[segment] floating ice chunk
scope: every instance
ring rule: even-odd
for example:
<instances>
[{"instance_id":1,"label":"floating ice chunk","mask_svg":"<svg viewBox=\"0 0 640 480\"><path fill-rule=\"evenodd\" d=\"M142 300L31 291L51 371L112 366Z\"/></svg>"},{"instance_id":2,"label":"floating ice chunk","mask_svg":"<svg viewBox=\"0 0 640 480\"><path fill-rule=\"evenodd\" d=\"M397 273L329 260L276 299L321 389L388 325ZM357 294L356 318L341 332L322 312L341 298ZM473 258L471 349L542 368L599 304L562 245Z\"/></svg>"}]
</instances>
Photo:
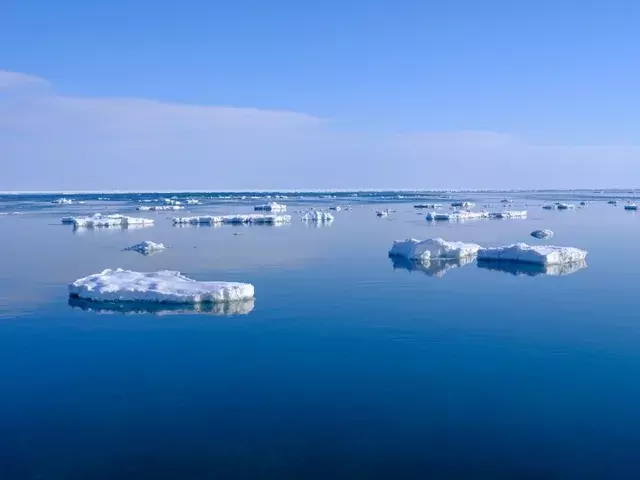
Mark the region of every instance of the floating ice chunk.
<instances>
[{"instance_id":1,"label":"floating ice chunk","mask_svg":"<svg viewBox=\"0 0 640 480\"><path fill-rule=\"evenodd\" d=\"M337 211L341 211L343 209L339 206L331 206L330 205L329 210Z\"/></svg>"},{"instance_id":2,"label":"floating ice chunk","mask_svg":"<svg viewBox=\"0 0 640 480\"><path fill-rule=\"evenodd\" d=\"M138 212L139 211L175 211L184 209L184 207L183 206L175 205L164 205L162 206L141 206L137 207Z\"/></svg>"},{"instance_id":3,"label":"floating ice chunk","mask_svg":"<svg viewBox=\"0 0 640 480\"><path fill-rule=\"evenodd\" d=\"M107 227L120 226L125 227L133 225L150 225L154 223L153 219L134 217L130 217L117 214L113 215L84 217L70 217L75 228Z\"/></svg>"},{"instance_id":4,"label":"floating ice chunk","mask_svg":"<svg viewBox=\"0 0 640 480\"><path fill-rule=\"evenodd\" d=\"M290 215L279 215L250 214L246 215L234 215L212 216L177 217L173 219L174 224L215 224L219 223L236 224L279 224L288 223L292 220Z\"/></svg>"},{"instance_id":5,"label":"floating ice chunk","mask_svg":"<svg viewBox=\"0 0 640 480\"><path fill-rule=\"evenodd\" d=\"M586 206L588 202L584 201L581 201L580 204L582 206Z\"/></svg>"},{"instance_id":6,"label":"floating ice chunk","mask_svg":"<svg viewBox=\"0 0 640 480\"><path fill-rule=\"evenodd\" d=\"M490 213L486 212L454 211L452 212L431 212L427 214L426 219L430 221L453 221L475 219L488 218Z\"/></svg>"},{"instance_id":7,"label":"floating ice chunk","mask_svg":"<svg viewBox=\"0 0 640 480\"><path fill-rule=\"evenodd\" d=\"M151 241L144 241L140 243L126 248L124 249L127 251L134 251L140 253L144 255L150 255L156 253L165 249L165 245L161 243L155 243Z\"/></svg>"},{"instance_id":8,"label":"floating ice chunk","mask_svg":"<svg viewBox=\"0 0 640 480\"><path fill-rule=\"evenodd\" d=\"M414 208L419 209L433 209L442 208L442 205L440 204L416 204L415 203Z\"/></svg>"},{"instance_id":9,"label":"floating ice chunk","mask_svg":"<svg viewBox=\"0 0 640 480\"><path fill-rule=\"evenodd\" d=\"M189 205L197 205L201 204L201 201L197 199L194 199L190 198L186 200L186 203Z\"/></svg>"},{"instance_id":10,"label":"floating ice chunk","mask_svg":"<svg viewBox=\"0 0 640 480\"><path fill-rule=\"evenodd\" d=\"M158 316L175 315L198 314L220 316L247 315L254 309L255 300L251 299L229 302L207 303L183 304L175 304L152 302L97 302L76 297L70 296L68 301L68 305L73 308L78 308L84 311L92 312L103 315L108 314L140 315L147 314Z\"/></svg>"},{"instance_id":11,"label":"floating ice chunk","mask_svg":"<svg viewBox=\"0 0 640 480\"><path fill-rule=\"evenodd\" d=\"M475 203L464 201L466 202L455 202L451 203L452 208L453 207L457 207L465 209L469 209L475 207Z\"/></svg>"},{"instance_id":12,"label":"floating ice chunk","mask_svg":"<svg viewBox=\"0 0 640 480\"><path fill-rule=\"evenodd\" d=\"M395 241L389 252L389 256L398 256L412 260L443 259L458 259L475 255L481 246L472 243L454 242L450 242L446 241L441 238L434 238L421 241L416 239L411 238L403 241Z\"/></svg>"},{"instance_id":13,"label":"floating ice chunk","mask_svg":"<svg viewBox=\"0 0 640 480\"><path fill-rule=\"evenodd\" d=\"M182 203L174 197L170 198L164 198L163 201L165 204L170 205L181 205Z\"/></svg>"},{"instance_id":14,"label":"floating ice chunk","mask_svg":"<svg viewBox=\"0 0 640 480\"><path fill-rule=\"evenodd\" d=\"M488 213L491 218L505 219L520 218L527 218L527 211L511 211L505 210L503 211Z\"/></svg>"},{"instance_id":15,"label":"floating ice chunk","mask_svg":"<svg viewBox=\"0 0 640 480\"><path fill-rule=\"evenodd\" d=\"M174 217L173 220L174 224L215 224L223 222L223 216L193 216L191 217Z\"/></svg>"},{"instance_id":16,"label":"floating ice chunk","mask_svg":"<svg viewBox=\"0 0 640 480\"><path fill-rule=\"evenodd\" d=\"M287 209L286 205L282 205L275 202L271 202L262 205L258 205L254 206L254 210L257 211L264 211L283 212L287 210Z\"/></svg>"},{"instance_id":17,"label":"floating ice chunk","mask_svg":"<svg viewBox=\"0 0 640 480\"><path fill-rule=\"evenodd\" d=\"M512 203L512 200L508 199L503 199L502 198L501 203L503 203L507 204Z\"/></svg>"},{"instance_id":18,"label":"floating ice chunk","mask_svg":"<svg viewBox=\"0 0 640 480\"><path fill-rule=\"evenodd\" d=\"M554 210L558 208L559 207L555 204L547 204L542 206L543 209L552 210Z\"/></svg>"},{"instance_id":19,"label":"floating ice chunk","mask_svg":"<svg viewBox=\"0 0 640 480\"><path fill-rule=\"evenodd\" d=\"M478 252L478 259L486 261L509 261L527 263L542 265L549 265L569 263L585 260L588 251L572 247L550 246L530 246L524 243L520 243L501 247L487 248L481 248Z\"/></svg>"},{"instance_id":20,"label":"floating ice chunk","mask_svg":"<svg viewBox=\"0 0 640 480\"><path fill-rule=\"evenodd\" d=\"M246 283L199 281L186 277L175 271L163 271L144 273L120 269L115 270L107 269L100 273L91 275L77 280L69 285L69 295L95 301L118 302L136 302L187 303L217 302L246 300L254 297L254 286Z\"/></svg>"},{"instance_id":21,"label":"floating ice chunk","mask_svg":"<svg viewBox=\"0 0 640 480\"><path fill-rule=\"evenodd\" d=\"M618 205L619 202L616 200L611 200L606 203L613 205Z\"/></svg>"},{"instance_id":22,"label":"floating ice chunk","mask_svg":"<svg viewBox=\"0 0 640 480\"><path fill-rule=\"evenodd\" d=\"M65 205L72 204L75 202L71 199L63 198L59 198L54 200L50 203L57 204L63 204Z\"/></svg>"},{"instance_id":23,"label":"floating ice chunk","mask_svg":"<svg viewBox=\"0 0 640 480\"><path fill-rule=\"evenodd\" d=\"M520 263L508 261L488 261L479 259L477 265L480 268L507 273L517 276L525 275L528 276L538 276L542 275L555 276L562 276L571 274L587 267L587 264L585 260L562 264L550 265L544 265L525 263Z\"/></svg>"},{"instance_id":24,"label":"floating ice chunk","mask_svg":"<svg viewBox=\"0 0 640 480\"><path fill-rule=\"evenodd\" d=\"M334 222L334 217L331 213L314 210L305 213L302 217L302 221L317 222Z\"/></svg>"},{"instance_id":25,"label":"floating ice chunk","mask_svg":"<svg viewBox=\"0 0 640 480\"><path fill-rule=\"evenodd\" d=\"M540 239L546 239L551 238L554 236L554 232L552 230L546 229L541 229L543 230L537 230L533 231L530 235L533 237Z\"/></svg>"},{"instance_id":26,"label":"floating ice chunk","mask_svg":"<svg viewBox=\"0 0 640 480\"><path fill-rule=\"evenodd\" d=\"M557 209L562 210L575 209L576 207L576 206L572 204L562 203L557 203Z\"/></svg>"},{"instance_id":27,"label":"floating ice chunk","mask_svg":"<svg viewBox=\"0 0 640 480\"><path fill-rule=\"evenodd\" d=\"M393 213L393 210L389 209L385 209L383 210L378 210L376 211L376 215L379 217L383 217L387 216L391 213Z\"/></svg>"},{"instance_id":28,"label":"floating ice chunk","mask_svg":"<svg viewBox=\"0 0 640 480\"><path fill-rule=\"evenodd\" d=\"M634 204L626 204L628 205L624 205L624 209L627 210L631 210L635 211L639 209L638 205Z\"/></svg>"},{"instance_id":29,"label":"floating ice chunk","mask_svg":"<svg viewBox=\"0 0 640 480\"><path fill-rule=\"evenodd\" d=\"M392 256L391 259L394 269L404 269L411 272L415 271L423 273L428 276L441 277L447 272L452 269L461 267L474 261L475 257L471 256L458 259L427 259L420 261L416 261L397 256Z\"/></svg>"}]
</instances>

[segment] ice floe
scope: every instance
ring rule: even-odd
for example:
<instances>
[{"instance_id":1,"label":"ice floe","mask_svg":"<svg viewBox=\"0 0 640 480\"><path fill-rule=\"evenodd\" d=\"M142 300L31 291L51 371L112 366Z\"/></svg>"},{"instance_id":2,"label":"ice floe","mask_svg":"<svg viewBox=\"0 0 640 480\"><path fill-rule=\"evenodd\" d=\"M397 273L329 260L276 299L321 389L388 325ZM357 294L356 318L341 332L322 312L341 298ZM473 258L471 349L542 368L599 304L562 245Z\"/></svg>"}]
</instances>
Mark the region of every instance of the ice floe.
<instances>
[{"instance_id":1,"label":"ice floe","mask_svg":"<svg viewBox=\"0 0 640 480\"><path fill-rule=\"evenodd\" d=\"M459 211L445 212L431 212L426 215L426 219L430 221L450 221L465 220L474 219L489 218L489 212L474 212L463 210L457 210Z\"/></svg>"},{"instance_id":2,"label":"ice floe","mask_svg":"<svg viewBox=\"0 0 640 480\"><path fill-rule=\"evenodd\" d=\"M254 299L241 300L229 302L182 304L176 304L152 302L97 302L77 297L70 296L68 302L70 307L102 315L114 314L135 315L152 315L156 316L179 315L197 314L219 316L247 315L254 309L255 303Z\"/></svg>"},{"instance_id":3,"label":"ice floe","mask_svg":"<svg viewBox=\"0 0 640 480\"><path fill-rule=\"evenodd\" d=\"M473 256L478 252L480 246L472 243L454 242L450 242L446 241L441 238L434 238L421 241L413 238L402 241L394 241L388 256L397 256L416 261L422 261L430 259L456 259Z\"/></svg>"},{"instance_id":4,"label":"ice floe","mask_svg":"<svg viewBox=\"0 0 640 480\"><path fill-rule=\"evenodd\" d=\"M475 203L463 201L464 202L455 202L451 203L451 206L465 209L469 209L475 207Z\"/></svg>"},{"instance_id":5,"label":"ice floe","mask_svg":"<svg viewBox=\"0 0 640 480\"><path fill-rule=\"evenodd\" d=\"M611 200L606 203L613 205L618 205L619 202L616 200Z\"/></svg>"},{"instance_id":6,"label":"ice floe","mask_svg":"<svg viewBox=\"0 0 640 480\"><path fill-rule=\"evenodd\" d=\"M574 209L577 207L573 204L561 203L557 203L556 205L558 210L565 210Z\"/></svg>"},{"instance_id":7,"label":"ice floe","mask_svg":"<svg viewBox=\"0 0 640 480\"><path fill-rule=\"evenodd\" d=\"M245 215L232 215L210 216L174 217L173 220L174 224L232 224L282 224L291 222L291 215L283 215L251 214L247 214Z\"/></svg>"},{"instance_id":8,"label":"ice floe","mask_svg":"<svg viewBox=\"0 0 640 480\"><path fill-rule=\"evenodd\" d=\"M638 205L634 204L626 204L628 205L624 205L624 209L627 210L631 210L635 211L639 209Z\"/></svg>"},{"instance_id":9,"label":"ice floe","mask_svg":"<svg viewBox=\"0 0 640 480\"><path fill-rule=\"evenodd\" d=\"M106 215L96 214L92 216L76 217L67 217L63 218L63 223L72 223L75 228L109 227L115 227L117 226L124 227L136 225L152 225L155 221L152 219L126 216L119 214Z\"/></svg>"},{"instance_id":10,"label":"ice floe","mask_svg":"<svg viewBox=\"0 0 640 480\"><path fill-rule=\"evenodd\" d=\"M127 251L134 251L140 253L144 255L150 255L154 253L160 252L166 248L164 244L160 243L156 243L151 241L143 241L143 242L133 245L124 249Z\"/></svg>"},{"instance_id":11,"label":"ice floe","mask_svg":"<svg viewBox=\"0 0 640 480\"><path fill-rule=\"evenodd\" d=\"M551 265L545 265L526 263L520 263L509 261L489 261L478 259L477 264L479 268L502 272L517 276L539 276L543 275L554 276L562 276L571 274L587 267L586 260L580 260L575 262Z\"/></svg>"},{"instance_id":12,"label":"ice floe","mask_svg":"<svg viewBox=\"0 0 640 480\"><path fill-rule=\"evenodd\" d=\"M331 213L314 210L307 212L300 218L304 221L311 222L334 222L334 217Z\"/></svg>"},{"instance_id":13,"label":"ice floe","mask_svg":"<svg viewBox=\"0 0 640 480\"><path fill-rule=\"evenodd\" d=\"M506 210L502 211L494 212L489 213L489 217L493 218L502 219L525 218L527 217L527 211L513 211Z\"/></svg>"},{"instance_id":14,"label":"ice floe","mask_svg":"<svg viewBox=\"0 0 640 480\"><path fill-rule=\"evenodd\" d=\"M331 206L330 205L329 210L337 211L341 211L343 209L339 206Z\"/></svg>"},{"instance_id":15,"label":"ice floe","mask_svg":"<svg viewBox=\"0 0 640 480\"><path fill-rule=\"evenodd\" d=\"M428 259L420 261L410 260L406 258L397 256L390 256L394 269L403 269L412 272L420 272L428 276L441 277L450 270L461 267L474 262L475 258L474 256L464 257L457 259Z\"/></svg>"},{"instance_id":16,"label":"ice floe","mask_svg":"<svg viewBox=\"0 0 640 480\"><path fill-rule=\"evenodd\" d=\"M555 204L546 204L541 208L549 210L554 210L558 208L559 207Z\"/></svg>"},{"instance_id":17,"label":"ice floe","mask_svg":"<svg viewBox=\"0 0 640 480\"><path fill-rule=\"evenodd\" d=\"M433 203L435 204L416 204L415 203L414 208L419 209L433 209L442 208L442 206L441 204L437 204Z\"/></svg>"},{"instance_id":18,"label":"ice floe","mask_svg":"<svg viewBox=\"0 0 640 480\"><path fill-rule=\"evenodd\" d=\"M283 212L287 210L287 209L286 205L282 205L275 202L271 202L262 205L258 205L254 206L254 210L257 211L262 211Z\"/></svg>"},{"instance_id":19,"label":"ice floe","mask_svg":"<svg viewBox=\"0 0 640 480\"><path fill-rule=\"evenodd\" d=\"M379 217L383 217L387 216L394 211L390 209L385 209L383 210L378 210L376 211L376 215Z\"/></svg>"},{"instance_id":20,"label":"ice floe","mask_svg":"<svg viewBox=\"0 0 640 480\"><path fill-rule=\"evenodd\" d=\"M162 271L145 273L120 269L113 270L107 269L100 273L91 275L77 280L69 285L69 295L97 302L150 302L173 303L190 303L217 302L246 300L254 297L254 286L248 283L197 281L184 276L175 271Z\"/></svg>"},{"instance_id":21,"label":"ice floe","mask_svg":"<svg viewBox=\"0 0 640 480\"><path fill-rule=\"evenodd\" d=\"M178 205L163 205L159 206L140 206L136 208L139 211L175 211L184 209L185 207Z\"/></svg>"},{"instance_id":22,"label":"ice floe","mask_svg":"<svg viewBox=\"0 0 640 480\"><path fill-rule=\"evenodd\" d=\"M533 237L540 239L546 239L551 238L554 236L554 232L552 230L546 229L541 229L543 230L537 230L533 231L530 235Z\"/></svg>"},{"instance_id":23,"label":"ice floe","mask_svg":"<svg viewBox=\"0 0 640 480\"><path fill-rule=\"evenodd\" d=\"M588 251L573 247L551 246L533 246L523 243L518 243L506 246L487 248L480 248L478 251L478 259L485 261L507 261L536 264L541 265L549 265L569 263L585 260Z\"/></svg>"}]
</instances>

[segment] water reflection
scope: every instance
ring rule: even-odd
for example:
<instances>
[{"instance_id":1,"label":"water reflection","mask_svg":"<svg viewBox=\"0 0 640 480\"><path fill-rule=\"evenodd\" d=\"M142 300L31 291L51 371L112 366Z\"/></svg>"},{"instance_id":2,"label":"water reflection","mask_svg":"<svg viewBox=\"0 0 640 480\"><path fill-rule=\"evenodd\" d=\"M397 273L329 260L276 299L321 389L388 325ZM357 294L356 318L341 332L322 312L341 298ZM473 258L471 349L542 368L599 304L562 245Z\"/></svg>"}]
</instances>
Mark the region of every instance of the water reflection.
<instances>
[{"instance_id":1,"label":"water reflection","mask_svg":"<svg viewBox=\"0 0 640 480\"><path fill-rule=\"evenodd\" d=\"M582 261L559 265L548 265L548 266L505 261L502 262L478 260L478 267L484 269L503 272L517 276L538 276L542 275L557 276L569 275L587 267L586 261Z\"/></svg>"},{"instance_id":2,"label":"water reflection","mask_svg":"<svg viewBox=\"0 0 640 480\"><path fill-rule=\"evenodd\" d=\"M147 228L151 228L155 224L151 223L149 224L141 224L119 225L114 226L80 227L74 227L72 230L73 233L77 235L84 235L88 233L101 232L119 232L129 230L137 230Z\"/></svg>"},{"instance_id":3,"label":"water reflection","mask_svg":"<svg viewBox=\"0 0 640 480\"><path fill-rule=\"evenodd\" d=\"M473 262L476 256L472 256L460 259L450 259L426 260L419 262L409 260L403 257L392 256L390 257L394 269L403 269L411 272L415 271L423 273L428 276L443 277L448 270L458 268Z\"/></svg>"},{"instance_id":4,"label":"water reflection","mask_svg":"<svg viewBox=\"0 0 640 480\"><path fill-rule=\"evenodd\" d=\"M253 311L255 302L254 299L242 301L214 303L188 304L170 304L154 302L96 302L76 297L70 296L67 304L74 309L78 308L84 311L92 312L100 314L123 314L127 315L148 314L159 316L172 315L205 314L210 315L225 316L246 315Z\"/></svg>"}]
</instances>

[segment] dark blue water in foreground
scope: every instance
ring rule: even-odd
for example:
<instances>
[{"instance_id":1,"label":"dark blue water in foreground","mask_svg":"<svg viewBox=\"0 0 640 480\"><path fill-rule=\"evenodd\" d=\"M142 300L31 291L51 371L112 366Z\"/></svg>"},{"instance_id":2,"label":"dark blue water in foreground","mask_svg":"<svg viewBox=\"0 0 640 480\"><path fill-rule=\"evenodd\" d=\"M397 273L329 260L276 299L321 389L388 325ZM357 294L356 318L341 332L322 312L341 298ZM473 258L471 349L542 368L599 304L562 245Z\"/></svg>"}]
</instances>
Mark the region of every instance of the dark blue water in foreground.
<instances>
[{"instance_id":1,"label":"dark blue water in foreground","mask_svg":"<svg viewBox=\"0 0 640 480\"><path fill-rule=\"evenodd\" d=\"M58 222L67 213L134 210L135 201L86 199L83 205L51 205L51 198L9 198L1 209L24 213L0 217L0 479L405 478L637 478L640 474L640 319L637 312L640 229L640 216L597 200L576 211L545 211L540 207L553 195L510 194L518 202L510 208L530 210L527 220L482 220L429 225L410 199L351 200L354 210L338 212L332 226L314 229L297 220L284 227L172 227L171 212L143 212L157 221L151 228L77 230ZM101 306L68 301L66 283L103 269L118 267L140 270L175 269L197 279L250 281L256 287L256 303L244 307L244 315L223 315L229 310L189 311ZM547 227L557 232L553 243L588 248L588 267L565 276L483 269L475 265L415 268L393 263L386 254L394 239L434 237L488 244L535 241L528 232ZM190 208L194 214L248 212L251 199L231 202L209 199L207 204ZM121 249L145 239L167 243L169 250L147 257ZM292 210L313 204L345 203L345 199L282 199ZM497 210L503 194L464 194ZM387 218L375 217L374 208L392 207L398 211ZM574 192L554 192L557 200L577 200Z\"/></svg>"}]
</instances>

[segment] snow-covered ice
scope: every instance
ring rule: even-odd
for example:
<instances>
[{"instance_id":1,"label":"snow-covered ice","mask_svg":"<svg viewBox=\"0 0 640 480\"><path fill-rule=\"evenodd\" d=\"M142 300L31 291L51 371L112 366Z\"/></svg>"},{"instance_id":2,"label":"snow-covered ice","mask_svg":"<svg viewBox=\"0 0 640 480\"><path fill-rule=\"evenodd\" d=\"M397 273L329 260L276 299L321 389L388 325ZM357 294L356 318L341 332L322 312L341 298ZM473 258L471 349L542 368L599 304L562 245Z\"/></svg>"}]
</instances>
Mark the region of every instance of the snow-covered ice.
<instances>
[{"instance_id":1,"label":"snow-covered ice","mask_svg":"<svg viewBox=\"0 0 640 480\"><path fill-rule=\"evenodd\" d=\"M547 229L543 229L541 230L537 230L533 231L530 235L533 237L540 239L545 239L551 238L554 236L554 232L551 230Z\"/></svg>"},{"instance_id":2,"label":"snow-covered ice","mask_svg":"<svg viewBox=\"0 0 640 480\"><path fill-rule=\"evenodd\" d=\"M262 205L258 205L254 206L254 210L257 211L262 211L283 212L287 210L287 209L286 205L279 204L275 202L271 202Z\"/></svg>"},{"instance_id":3,"label":"snow-covered ice","mask_svg":"<svg viewBox=\"0 0 640 480\"><path fill-rule=\"evenodd\" d=\"M290 215L282 215L252 214L248 214L246 215L232 215L210 216L177 217L173 218L174 224L215 224L219 223L236 224L279 224L288 223L292 220Z\"/></svg>"},{"instance_id":4,"label":"snow-covered ice","mask_svg":"<svg viewBox=\"0 0 640 480\"><path fill-rule=\"evenodd\" d=\"M451 206L465 209L469 209L475 207L475 203L469 202L463 201L465 202L455 202L451 203Z\"/></svg>"},{"instance_id":5,"label":"snow-covered ice","mask_svg":"<svg viewBox=\"0 0 640 480\"><path fill-rule=\"evenodd\" d=\"M572 247L552 246L530 246L524 243L518 243L502 247L482 248L478 249L478 259L486 261L509 261L527 263L542 265L549 265L569 263L585 260L588 251Z\"/></svg>"},{"instance_id":6,"label":"snow-covered ice","mask_svg":"<svg viewBox=\"0 0 640 480\"><path fill-rule=\"evenodd\" d=\"M331 222L334 220L334 216L331 213L314 210L307 212L300 218L304 221L315 222Z\"/></svg>"},{"instance_id":7,"label":"snow-covered ice","mask_svg":"<svg viewBox=\"0 0 640 480\"><path fill-rule=\"evenodd\" d=\"M492 218L504 219L521 218L527 218L527 211L513 211L505 210L501 211L489 213L489 216Z\"/></svg>"},{"instance_id":8,"label":"snow-covered ice","mask_svg":"<svg viewBox=\"0 0 640 480\"><path fill-rule=\"evenodd\" d=\"M457 259L472 256L476 254L480 248L478 244L458 242L450 242L446 241L441 238L434 238L421 241L413 238L402 241L395 241L389 252L389 256L398 256L417 261L423 261L429 259Z\"/></svg>"},{"instance_id":9,"label":"snow-covered ice","mask_svg":"<svg viewBox=\"0 0 640 480\"><path fill-rule=\"evenodd\" d=\"M446 212L431 212L427 214L426 219L430 221L451 221L475 219L488 218L490 213L486 212L473 212L461 210L460 211Z\"/></svg>"},{"instance_id":10,"label":"snow-covered ice","mask_svg":"<svg viewBox=\"0 0 640 480\"><path fill-rule=\"evenodd\" d=\"M154 223L153 219L126 216L118 214L108 215L105 216L98 214L97 215L82 217L69 217L75 228L79 228L83 227L87 228L96 227L109 227L118 226L125 227L133 225L150 225Z\"/></svg>"},{"instance_id":11,"label":"snow-covered ice","mask_svg":"<svg viewBox=\"0 0 640 480\"><path fill-rule=\"evenodd\" d=\"M585 260L562 264L550 265L542 265L526 263L520 263L508 261L488 261L479 259L477 264L479 268L502 272L517 276L539 276L543 275L552 276L562 276L571 274L587 267L587 264Z\"/></svg>"},{"instance_id":12,"label":"snow-covered ice","mask_svg":"<svg viewBox=\"0 0 640 480\"><path fill-rule=\"evenodd\" d=\"M140 253L144 255L149 255L163 250L166 248L164 244L160 243L156 243L151 241L144 241L140 243L133 245L124 249L127 251L134 251Z\"/></svg>"},{"instance_id":13,"label":"snow-covered ice","mask_svg":"<svg viewBox=\"0 0 640 480\"><path fill-rule=\"evenodd\" d=\"M69 294L92 301L109 302L125 301L175 303L190 303L234 301L250 299L254 297L254 286L247 283L199 281L186 277L175 271L162 271L145 273L120 269L113 270L107 269L100 273L91 275L77 280L69 285Z\"/></svg>"}]
</instances>

